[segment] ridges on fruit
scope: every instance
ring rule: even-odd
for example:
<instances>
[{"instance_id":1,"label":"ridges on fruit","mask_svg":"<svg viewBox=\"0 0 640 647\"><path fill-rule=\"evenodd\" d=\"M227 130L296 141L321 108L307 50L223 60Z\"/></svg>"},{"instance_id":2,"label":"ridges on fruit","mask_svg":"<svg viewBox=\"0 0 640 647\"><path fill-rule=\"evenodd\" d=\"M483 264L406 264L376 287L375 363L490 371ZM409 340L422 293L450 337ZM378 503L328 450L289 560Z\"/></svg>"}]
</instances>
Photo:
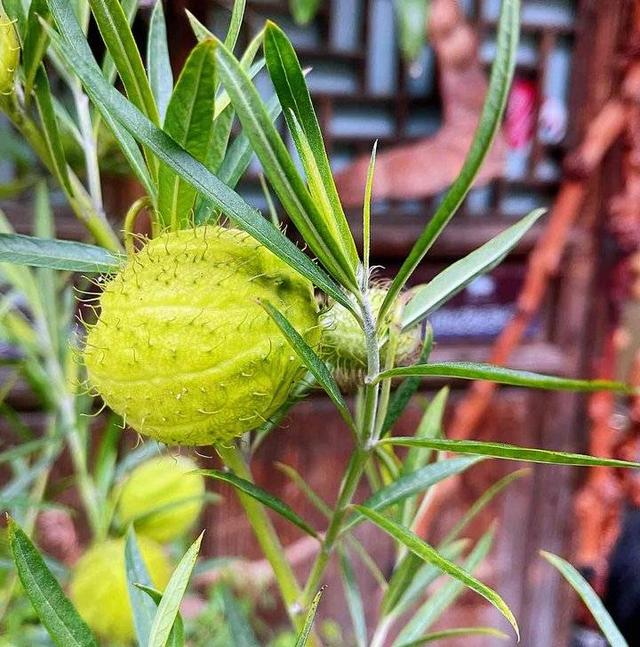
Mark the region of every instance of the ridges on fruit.
<instances>
[{"instance_id":1,"label":"ridges on fruit","mask_svg":"<svg viewBox=\"0 0 640 647\"><path fill-rule=\"evenodd\" d=\"M125 566L125 539L109 539L95 544L87 550L74 567L72 572L69 591L72 602L85 621L97 635L103 638L123 643L131 642L134 637L134 629L132 611L127 586ZM155 588L162 591L170 579L171 567L160 546L146 537L138 536L138 546L148 572Z\"/></svg>"},{"instance_id":2,"label":"ridges on fruit","mask_svg":"<svg viewBox=\"0 0 640 647\"><path fill-rule=\"evenodd\" d=\"M88 333L84 357L90 383L108 404L139 432L168 444L194 445L224 443L262 424L285 402L294 382L301 374L301 363L259 301L268 301L283 313L312 347L319 343L317 307L311 283L243 231L216 226L207 226L161 234L147 243L141 251L131 256L125 266L107 283L100 299L100 316Z\"/></svg>"},{"instance_id":3,"label":"ridges on fruit","mask_svg":"<svg viewBox=\"0 0 640 647\"><path fill-rule=\"evenodd\" d=\"M161 543L168 542L184 534L196 521L202 510L205 491L204 477L194 472L198 466L187 457L166 455L150 459L135 468L117 490L117 511L120 522L126 526L133 522L137 533L153 539Z\"/></svg>"}]
</instances>

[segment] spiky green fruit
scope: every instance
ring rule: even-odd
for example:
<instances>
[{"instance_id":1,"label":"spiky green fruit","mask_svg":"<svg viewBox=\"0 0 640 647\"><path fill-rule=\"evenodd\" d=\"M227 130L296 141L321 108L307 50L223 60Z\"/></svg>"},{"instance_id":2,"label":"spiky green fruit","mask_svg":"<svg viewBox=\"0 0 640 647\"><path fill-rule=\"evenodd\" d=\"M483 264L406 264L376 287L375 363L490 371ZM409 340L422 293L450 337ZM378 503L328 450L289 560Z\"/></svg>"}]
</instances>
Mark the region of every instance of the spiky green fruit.
<instances>
[{"instance_id":1,"label":"spiky green fruit","mask_svg":"<svg viewBox=\"0 0 640 647\"><path fill-rule=\"evenodd\" d=\"M336 379L343 388L348 389L363 376L367 367L367 351L364 333L356 318L342 305L335 303L332 307L319 316L322 329L322 356L333 367ZM413 358L419 350L421 343L421 330L415 326L399 336L395 363L402 364ZM373 314L377 317L387 292L386 288L374 285L367 293Z\"/></svg>"},{"instance_id":2,"label":"spiky green fruit","mask_svg":"<svg viewBox=\"0 0 640 647\"><path fill-rule=\"evenodd\" d=\"M9 94L12 90L15 73L19 63L20 51L20 45L13 21L6 15L0 3L0 94Z\"/></svg>"},{"instance_id":3,"label":"spiky green fruit","mask_svg":"<svg viewBox=\"0 0 640 647\"><path fill-rule=\"evenodd\" d=\"M110 539L93 545L80 559L73 568L69 590L71 599L79 613L85 621L97 635L103 638L122 643L130 643L134 637L133 617L128 593L125 566L125 543L123 539ZM160 546L146 537L138 536L138 546L154 587L162 591L168 582L171 575L171 567Z\"/></svg>"},{"instance_id":4,"label":"spiky green fruit","mask_svg":"<svg viewBox=\"0 0 640 647\"><path fill-rule=\"evenodd\" d=\"M125 526L134 523L137 532L161 543L170 541L182 535L192 526L199 516L203 506L205 487L204 476L193 472L199 467L191 460L181 456L161 456L147 461L136 467L124 482L119 490L117 510L120 520Z\"/></svg>"},{"instance_id":5,"label":"spiky green fruit","mask_svg":"<svg viewBox=\"0 0 640 647\"><path fill-rule=\"evenodd\" d=\"M140 433L168 444L195 445L223 443L258 426L285 403L293 383L301 375L301 362L259 301L269 302L282 312L312 347L320 341L317 308L311 283L243 231L213 226L166 233L148 242L106 285L100 299L101 314L88 334L84 355L89 380L108 405Z\"/></svg>"}]
</instances>

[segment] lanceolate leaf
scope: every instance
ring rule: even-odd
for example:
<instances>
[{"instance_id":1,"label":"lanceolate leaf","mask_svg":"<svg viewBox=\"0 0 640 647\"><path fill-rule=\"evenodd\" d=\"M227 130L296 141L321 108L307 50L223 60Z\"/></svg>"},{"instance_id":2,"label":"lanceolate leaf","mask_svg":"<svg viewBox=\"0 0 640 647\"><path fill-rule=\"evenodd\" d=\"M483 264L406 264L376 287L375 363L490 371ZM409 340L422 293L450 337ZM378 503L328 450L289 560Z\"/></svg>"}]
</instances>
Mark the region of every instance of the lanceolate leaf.
<instances>
[{"instance_id":1,"label":"lanceolate leaf","mask_svg":"<svg viewBox=\"0 0 640 647\"><path fill-rule=\"evenodd\" d=\"M462 582L455 580L450 580L429 596L422 605L404 625L397 638L394 646L417 639L431 626L435 623L448 607L461 595L465 588ZM492 528L482 536L463 563L464 570L471 573L477 568L487 555L493 543L494 532ZM398 606L397 610L406 610L404 598Z\"/></svg>"},{"instance_id":2,"label":"lanceolate leaf","mask_svg":"<svg viewBox=\"0 0 640 647\"><path fill-rule=\"evenodd\" d=\"M313 625L318 606L324 590L324 586L315 596L305 618L304 626L295 643L295 647L306 647Z\"/></svg>"},{"instance_id":3,"label":"lanceolate leaf","mask_svg":"<svg viewBox=\"0 0 640 647\"><path fill-rule=\"evenodd\" d=\"M507 385L554 390L584 391L588 392L601 391L613 391L630 394L634 392L634 388L622 383L603 380L583 380L538 374L533 372L516 370L488 364L468 362L447 362L425 364L396 368L382 372L375 381L401 376L412 376L467 379L472 380L485 380Z\"/></svg>"},{"instance_id":4,"label":"lanceolate leaf","mask_svg":"<svg viewBox=\"0 0 640 647\"><path fill-rule=\"evenodd\" d=\"M67 164L58 126L48 79L44 68L41 64L35 77L35 91L36 101L48 152L57 178L67 195L73 196L73 191L69 178Z\"/></svg>"},{"instance_id":5,"label":"lanceolate leaf","mask_svg":"<svg viewBox=\"0 0 640 647\"><path fill-rule=\"evenodd\" d=\"M224 42L225 45L232 53L233 51L239 35L246 5L246 0L235 0L233 4L231 18L228 30Z\"/></svg>"},{"instance_id":6,"label":"lanceolate leaf","mask_svg":"<svg viewBox=\"0 0 640 647\"><path fill-rule=\"evenodd\" d=\"M198 554L203 535L202 533L187 551L174 571L158 606L150 632L148 647L165 647L179 612L179 608L187 588Z\"/></svg>"},{"instance_id":7,"label":"lanceolate leaf","mask_svg":"<svg viewBox=\"0 0 640 647\"><path fill-rule=\"evenodd\" d=\"M358 258L354 240L344 213L337 191L324 145L323 138L299 61L291 43L283 31L275 23L269 22L265 30L264 49L268 70L289 127L304 165L310 187L316 202L326 203L325 214L336 235L338 244L342 246L353 267L357 266ZM301 130L302 137L297 133Z\"/></svg>"},{"instance_id":8,"label":"lanceolate leaf","mask_svg":"<svg viewBox=\"0 0 640 647\"><path fill-rule=\"evenodd\" d=\"M184 647L184 624L180 613L178 612L165 646L166 647ZM163 594L152 586L140 584L135 587L150 600L154 609L160 604ZM139 645L144 646L148 643L139 641Z\"/></svg>"},{"instance_id":9,"label":"lanceolate leaf","mask_svg":"<svg viewBox=\"0 0 640 647\"><path fill-rule=\"evenodd\" d=\"M402 316L402 324L403 330L416 324L440 307L468 285L477 277L490 271L498 265L544 213L543 208L533 212L511 227L465 257L449 266L428 283L416 289L412 297L405 307Z\"/></svg>"},{"instance_id":10,"label":"lanceolate leaf","mask_svg":"<svg viewBox=\"0 0 640 647\"><path fill-rule=\"evenodd\" d=\"M508 444L468 440L428 439L417 439L410 437L392 437L379 441L384 444L388 443L396 445L414 447L426 447L440 451L487 456L495 458L549 464L581 466L602 466L632 468L640 468L640 463L597 457L586 455L515 446Z\"/></svg>"},{"instance_id":11,"label":"lanceolate leaf","mask_svg":"<svg viewBox=\"0 0 640 647\"><path fill-rule=\"evenodd\" d=\"M282 500L272 495L253 483L249 481L237 476L231 472L225 472L217 470L199 470L198 473L229 484L238 490L250 496L266 506L270 508L311 536L317 537L316 531L312 528Z\"/></svg>"},{"instance_id":12,"label":"lanceolate leaf","mask_svg":"<svg viewBox=\"0 0 640 647\"><path fill-rule=\"evenodd\" d=\"M55 643L60 647L99 647L89 628L81 618L49 570L40 554L29 538L13 520L9 519L9 540L15 564L20 580L40 619Z\"/></svg>"},{"instance_id":13,"label":"lanceolate leaf","mask_svg":"<svg viewBox=\"0 0 640 647\"><path fill-rule=\"evenodd\" d=\"M134 626L137 640L139 645L147 645L156 610L156 603L135 584L153 587L152 582L143 559L139 550L135 533L132 525L127 532L125 547L125 564L128 593L133 614Z\"/></svg>"},{"instance_id":14,"label":"lanceolate leaf","mask_svg":"<svg viewBox=\"0 0 640 647\"><path fill-rule=\"evenodd\" d=\"M269 303L262 304L282 332L291 346L331 399L345 421L355 433L355 426L349 410L331 373L327 366L281 313Z\"/></svg>"},{"instance_id":15,"label":"lanceolate leaf","mask_svg":"<svg viewBox=\"0 0 640 647\"><path fill-rule=\"evenodd\" d=\"M628 643L618 629L599 597L581 574L570 563L558 556L545 551L541 551L541 556L557 569L578 594L590 611L611 647L628 647Z\"/></svg>"},{"instance_id":16,"label":"lanceolate leaf","mask_svg":"<svg viewBox=\"0 0 640 647\"><path fill-rule=\"evenodd\" d=\"M165 116L173 88L173 75L169 55L165 20L162 0L157 0L150 19L147 49L147 64L149 81L158 109L160 120L164 121Z\"/></svg>"},{"instance_id":17,"label":"lanceolate leaf","mask_svg":"<svg viewBox=\"0 0 640 647\"><path fill-rule=\"evenodd\" d=\"M424 491L433 485L455 474L460 474L479 461L481 457L454 459L443 460L423 467L414 472L406 474L376 492L361 505L370 510L381 511L414 495ZM345 526L345 531L362 521L363 517L356 514Z\"/></svg>"},{"instance_id":18,"label":"lanceolate leaf","mask_svg":"<svg viewBox=\"0 0 640 647\"><path fill-rule=\"evenodd\" d=\"M101 247L87 244L63 240L55 240L15 234L0 234L0 262L7 262L16 264L70 271L93 273L106 273L115 271L125 262L125 257L109 251Z\"/></svg>"},{"instance_id":19,"label":"lanceolate leaf","mask_svg":"<svg viewBox=\"0 0 640 647\"><path fill-rule=\"evenodd\" d=\"M184 66L172 95L168 106L163 128L174 140L200 162L206 161L211 133L213 126L215 83L215 41L207 40L195 47L191 52ZM164 224L174 230L189 226L196 193L196 189L184 180L171 168L163 164L159 173L158 209Z\"/></svg>"},{"instance_id":20,"label":"lanceolate leaf","mask_svg":"<svg viewBox=\"0 0 640 647\"><path fill-rule=\"evenodd\" d=\"M48 43L48 37L40 21L42 19L47 20L49 12L45 0L32 0L29 8L26 33L24 43L22 50L23 54L24 86L25 97L28 99L34 84L36 75L46 51Z\"/></svg>"},{"instance_id":21,"label":"lanceolate leaf","mask_svg":"<svg viewBox=\"0 0 640 647\"><path fill-rule=\"evenodd\" d=\"M341 247L337 247L331 231L303 182L285 145L273 124L257 89L237 61L220 42L217 51L218 70L224 86L237 113L244 130L262 164L265 173L285 210L311 249L333 275L347 288L356 291L355 269Z\"/></svg>"},{"instance_id":22,"label":"lanceolate leaf","mask_svg":"<svg viewBox=\"0 0 640 647\"><path fill-rule=\"evenodd\" d=\"M408 529L378 513L363 506L353 506L383 530L403 544L412 552L427 562L432 564L444 572L457 580L489 601L509 621L519 639L519 629L514 616L502 598L493 590L482 583L458 565L446 559L432 547Z\"/></svg>"},{"instance_id":23,"label":"lanceolate leaf","mask_svg":"<svg viewBox=\"0 0 640 647\"><path fill-rule=\"evenodd\" d=\"M129 21L120 3L113 0L89 0L91 9L106 46L111 56L128 95L133 104L137 107L153 122L157 124L159 120L158 112L139 52L129 25Z\"/></svg>"},{"instance_id":24,"label":"lanceolate leaf","mask_svg":"<svg viewBox=\"0 0 640 647\"><path fill-rule=\"evenodd\" d=\"M501 122L515 66L519 29L519 0L503 0L497 36L497 55L493 63L488 91L474 139L460 174L440 204L436 212L418 239L393 281L385 298L379 314L379 321L384 322L386 314L411 275L459 207L469 190L490 148Z\"/></svg>"},{"instance_id":25,"label":"lanceolate leaf","mask_svg":"<svg viewBox=\"0 0 640 647\"><path fill-rule=\"evenodd\" d=\"M86 91L102 114L108 116L122 124L130 134L150 148L159 159L171 167L208 199L222 212L283 260L356 315L354 306L341 289L329 276L318 267L276 228L251 207L236 193L223 184L220 180L148 120L118 92L104 81L88 47L77 38L79 28L75 17L65 0L48 0L51 12L65 42L53 31L50 37L57 42L61 54L80 79Z\"/></svg>"}]
</instances>

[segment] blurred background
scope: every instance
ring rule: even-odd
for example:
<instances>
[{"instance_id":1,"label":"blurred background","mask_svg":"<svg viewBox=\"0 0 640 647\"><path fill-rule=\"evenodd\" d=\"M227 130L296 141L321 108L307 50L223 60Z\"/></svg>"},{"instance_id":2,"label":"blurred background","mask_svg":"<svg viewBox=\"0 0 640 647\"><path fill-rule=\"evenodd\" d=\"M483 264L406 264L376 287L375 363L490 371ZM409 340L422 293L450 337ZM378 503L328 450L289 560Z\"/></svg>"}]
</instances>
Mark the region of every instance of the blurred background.
<instances>
[{"instance_id":1,"label":"blurred background","mask_svg":"<svg viewBox=\"0 0 640 647\"><path fill-rule=\"evenodd\" d=\"M473 283L431 319L436 341L434 360L498 361L515 367L563 375L640 380L638 322L640 318L640 3L630 0L523 0L521 37L516 74L502 130L480 180L413 279L421 283L538 206L550 210L499 269ZM461 167L476 124L494 54L499 0L430 0L427 15L407 13L407 20L424 24L424 42L411 40L398 15L412 4L386 0L248 1L244 42L270 18L286 29L304 65L342 197L358 233L366 167L374 140L380 142L374 193L372 255L381 279L396 269ZM588 471L538 466L492 503L474 523L470 534L476 538L495 519L498 543L478 575L506 597L523 628L522 645L602 645L552 569L543 567L537 555L540 548L564 555L580 567L614 612L624 591L624 608L640 620L640 590L626 579L640 572L639 482L631 471L622 477L603 467ZM583 396L455 384L446 418L446 434L639 460L639 404L608 395ZM257 454L255 476L316 524L324 519L273 465L276 460L294 466L322 496L334 499L351 440L330 402L318 395L296 406L281 433L271 435ZM28 232L32 207L31 192L39 171L27 146L0 120L0 205L19 232ZM258 549L231 492L225 492L225 504L206 511L205 555L259 557ZM477 466L442 494L435 514L425 517L422 530L431 538L441 537L464 509L504 472L498 461ZM229 19L229 5L211 0L174 0L164 3L175 72L195 42L184 13L187 8L216 34L224 31ZM103 190L110 218L121 218L140 191L133 180L122 174L117 152L106 143L103 157L111 170ZM16 382L0 411L0 440L13 438L9 415L36 429L41 422L37 401L27 385ZM470 593L459 598L444 620L464 626L496 623L496 614ZM307 541L292 526L275 519L292 558L302 570L311 555ZM370 528L359 528L360 539L382 565L392 565L393 546ZM58 237L79 238L85 234L59 195L54 197ZM239 188L259 209L267 209L255 161ZM349 624L339 586L323 603L322 614ZM400 424L409 435L420 419L423 401L418 397ZM143 42L149 11L141 10L133 29ZM358 574L363 593L375 591L375 581L364 571ZM64 456L56 468L62 478L68 470ZM12 348L0 346L0 357L11 358ZM428 383L424 397L441 385ZM266 77L258 85L269 95Z\"/></svg>"}]
</instances>

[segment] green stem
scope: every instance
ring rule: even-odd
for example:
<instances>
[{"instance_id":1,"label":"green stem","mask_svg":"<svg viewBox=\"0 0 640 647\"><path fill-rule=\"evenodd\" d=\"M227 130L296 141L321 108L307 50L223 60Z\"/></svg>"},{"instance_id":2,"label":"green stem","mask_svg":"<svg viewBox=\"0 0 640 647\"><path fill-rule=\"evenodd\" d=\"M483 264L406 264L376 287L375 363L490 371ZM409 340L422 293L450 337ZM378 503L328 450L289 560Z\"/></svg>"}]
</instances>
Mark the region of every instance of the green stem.
<instances>
[{"instance_id":1,"label":"green stem","mask_svg":"<svg viewBox=\"0 0 640 647\"><path fill-rule=\"evenodd\" d=\"M285 552L272 524L263 506L252 497L241 492L236 492L243 507L264 555L271 565L291 621L298 631L302 630L304 623L304 618L300 613L299 602L301 591L292 569L285 556ZM238 476L249 481L253 481L251 472L243 456L237 446L225 447L216 445L216 450L225 464Z\"/></svg>"},{"instance_id":2,"label":"green stem","mask_svg":"<svg viewBox=\"0 0 640 647\"><path fill-rule=\"evenodd\" d=\"M122 251L122 247L116 235L103 214L94 209L93 200L73 171L69 168L68 173L74 192L73 196L65 192L68 201L74 213L91 234L98 244L112 251ZM64 184L58 176L55 167L52 163L45 141L36 125L15 103L6 101L0 106L14 126L22 135L49 171L57 180L60 186L64 189Z\"/></svg>"}]
</instances>

